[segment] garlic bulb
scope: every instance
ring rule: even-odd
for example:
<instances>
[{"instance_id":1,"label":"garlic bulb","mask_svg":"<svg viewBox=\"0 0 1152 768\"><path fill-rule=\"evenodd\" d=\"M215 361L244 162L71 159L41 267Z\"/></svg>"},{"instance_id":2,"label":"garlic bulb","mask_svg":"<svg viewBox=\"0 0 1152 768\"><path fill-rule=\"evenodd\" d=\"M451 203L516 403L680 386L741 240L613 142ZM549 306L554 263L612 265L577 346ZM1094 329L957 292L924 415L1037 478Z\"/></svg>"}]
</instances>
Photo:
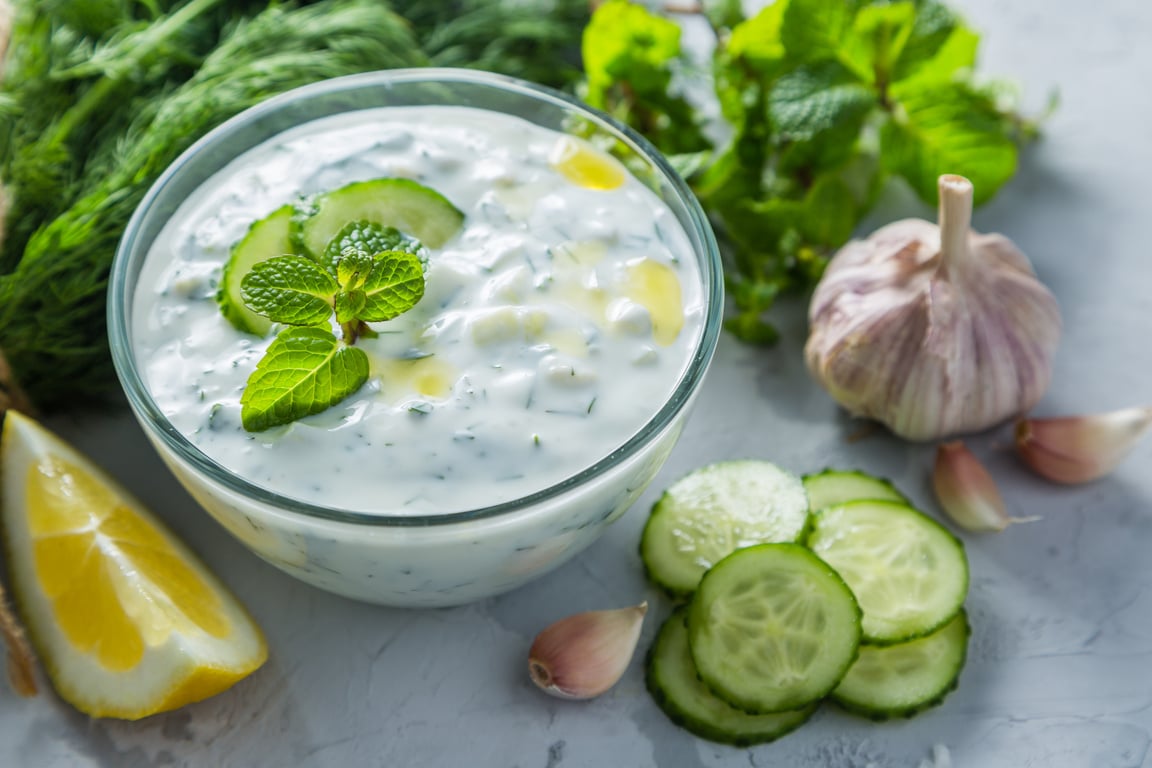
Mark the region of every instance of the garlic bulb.
<instances>
[{"instance_id":1,"label":"garlic bulb","mask_svg":"<svg viewBox=\"0 0 1152 768\"><path fill-rule=\"evenodd\" d=\"M878 419L898 435L911 440L928 440L985 429L1032 407L1046 390L1060 331L1060 314L1054 296L1037 280L1026 257L1003 235L977 233L970 229L973 187L966 178L947 174L939 179L939 226L920 219L897 221L878 230L865 240L850 242L833 257L813 296L809 310L810 334L804 351L808 368L834 399L855 415Z\"/></svg>"}]
</instances>

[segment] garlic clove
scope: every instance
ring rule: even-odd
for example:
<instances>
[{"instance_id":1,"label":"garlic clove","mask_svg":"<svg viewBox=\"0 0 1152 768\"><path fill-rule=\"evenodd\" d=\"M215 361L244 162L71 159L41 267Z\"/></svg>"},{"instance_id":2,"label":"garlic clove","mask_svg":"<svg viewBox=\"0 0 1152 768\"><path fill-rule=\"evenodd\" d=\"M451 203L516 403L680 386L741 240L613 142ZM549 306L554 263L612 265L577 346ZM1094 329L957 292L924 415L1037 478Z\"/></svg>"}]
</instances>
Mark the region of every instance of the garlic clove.
<instances>
[{"instance_id":1,"label":"garlic clove","mask_svg":"<svg viewBox=\"0 0 1152 768\"><path fill-rule=\"evenodd\" d=\"M558 697L570 699L589 699L604 693L621 678L635 652L647 606L645 601L638 605L622 609L591 611L573 615L555 622L538 634L529 652L529 674L534 683L545 692Z\"/></svg>"},{"instance_id":2,"label":"garlic clove","mask_svg":"<svg viewBox=\"0 0 1152 768\"><path fill-rule=\"evenodd\" d=\"M1043 419L1022 419L1016 423L1015 441L1018 454L1037 473L1054 482L1066 484L1085 483L1099 478L1111 472L1127 455L1152 424L1152 407L1124 409L1092 415Z\"/></svg>"},{"instance_id":3,"label":"garlic clove","mask_svg":"<svg viewBox=\"0 0 1152 768\"><path fill-rule=\"evenodd\" d=\"M1009 517L1002 497L990 473L971 451L960 441L954 441L938 446L932 481L935 494L940 505L954 522L966 530L974 532L1001 532L1010 524L1036 521L1038 517L1016 518Z\"/></svg>"}]
</instances>

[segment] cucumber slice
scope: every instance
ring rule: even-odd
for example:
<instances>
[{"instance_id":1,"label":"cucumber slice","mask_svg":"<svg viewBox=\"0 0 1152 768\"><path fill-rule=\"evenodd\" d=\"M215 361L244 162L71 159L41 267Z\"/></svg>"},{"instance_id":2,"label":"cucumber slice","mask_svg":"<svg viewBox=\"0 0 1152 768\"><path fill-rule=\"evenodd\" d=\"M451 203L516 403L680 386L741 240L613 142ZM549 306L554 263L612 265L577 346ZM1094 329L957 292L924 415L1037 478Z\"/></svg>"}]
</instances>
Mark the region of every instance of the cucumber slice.
<instances>
[{"instance_id":1,"label":"cucumber slice","mask_svg":"<svg viewBox=\"0 0 1152 768\"><path fill-rule=\"evenodd\" d=\"M665 621L647 657L646 674L647 687L658 705L672 721L698 736L713 741L739 746L746 746L773 741L794 730L810 718L817 707L815 703L799 710L770 714L754 715L735 708L709 691L699 679L690 653L686 623L687 609L681 606Z\"/></svg>"},{"instance_id":2,"label":"cucumber slice","mask_svg":"<svg viewBox=\"0 0 1152 768\"><path fill-rule=\"evenodd\" d=\"M768 462L752 460L740 460L714 464L698 469L674 483L654 505L641 538L640 553L649 577L673 596L686 597L694 591L705 571L735 550L762 543L798 542L805 536L808 520L808 504L802 483L798 478Z\"/></svg>"},{"instance_id":3,"label":"cucumber slice","mask_svg":"<svg viewBox=\"0 0 1152 768\"><path fill-rule=\"evenodd\" d=\"M398 178L382 178L352 183L338 189L317 195L299 209L294 220L293 240L301 251L319 260L329 242L350 222L367 222L385 227L393 227L433 248L441 247L460 231L465 215L437 191L408 179Z\"/></svg>"},{"instance_id":4,"label":"cucumber slice","mask_svg":"<svg viewBox=\"0 0 1152 768\"><path fill-rule=\"evenodd\" d=\"M970 630L965 611L961 612L941 629L925 637L892 646L862 646L857 660L834 691L831 697L845 708L873 719L882 720L894 717L909 717L942 702L946 695L956 688L966 657Z\"/></svg>"},{"instance_id":5,"label":"cucumber slice","mask_svg":"<svg viewBox=\"0 0 1152 768\"><path fill-rule=\"evenodd\" d=\"M962 607L968 587L969 571L963 544L938 523L914 508L897 502L865 500L824 508L814 515L808 546L839 573L852 590L863 612L863 637L867 644L890 645L930 634L954 617Z\"/></svg>"},{"instance_id":6,"label":"cucumber slice","mask_svg":"<svg viewBox=\"0 0 1152 768\"><path fill-rule=\"evenodd\" d=\"M764 544L735 551L705 574L689 608L688 635L692 659L704 684L734 706L752 713L768 713L799 709L821 699L834 689L857 656L861 632L861 611L849 588L829 565L798 544Z\"/></svg>"},{"instance_id":7,"label":"cucumber slice","mask_svg":"<svg viewBox=\"0 0 1152 768\"><path fill-rule=\"evenodd\" d=\"M861 500L888 500L911 505L911 503L890 481L870 475L860 471L826 469L821 472L804 476L803 483L809 499L810 509L814 511L838 504Z\"/></svg>"},{"instance_id":8,"label":"cucumber slice","mask_svg":"<svg viewBox=\"0 0 1152 768\"><path fill-rule=\"evenodd\" d=\"M244 237L233 248L223 270L217 301L225 318L238 330L260 336L267 335L273 324L271 320L251 310L245 305L241 293L241 282L256 263L293 252L289 234L295 208L289 204L279 208L267 216L253 223Z\"/></svg>"}]
</instances>

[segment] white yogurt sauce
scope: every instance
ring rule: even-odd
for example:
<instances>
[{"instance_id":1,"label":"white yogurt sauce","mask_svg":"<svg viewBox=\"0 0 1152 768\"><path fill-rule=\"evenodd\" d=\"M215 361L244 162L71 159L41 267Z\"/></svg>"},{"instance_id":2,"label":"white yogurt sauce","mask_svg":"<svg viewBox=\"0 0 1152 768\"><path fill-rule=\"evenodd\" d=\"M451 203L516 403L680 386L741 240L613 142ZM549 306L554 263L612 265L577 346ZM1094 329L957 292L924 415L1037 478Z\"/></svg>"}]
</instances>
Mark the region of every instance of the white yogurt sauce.
<instances>
[{"instance_id":1,"label":"white yogurt sauce","mask_svg":"<svg viewBox=\"0 0 1152 768\"><path fill-rule=\"evenodd\" d=\"M649 420L673 392L699 342L705 310L698 267L683 229L663 203L617 163L557 133L507 115L458 107L407 107L368 110L307 123L249 151L211 178L175 212L150 250L135 295L132 336L145 383L166 418L204 453L234 473L278 493L331 508L391 514L434 514L481 508L539 491L581 471L623 444ZM388 323L374 324L380 338L356 341L371 359L372 376L360 391L322 414L253 435L240 426L240 397L248 377L278 329L263 339L238 332L223 318L214 298L223 264L253 221L302 196L381 176L409 177L440 192L465 214L464 228L450 243L430 253L425 296L413 310Z\"/></svg>"}]
</instances>

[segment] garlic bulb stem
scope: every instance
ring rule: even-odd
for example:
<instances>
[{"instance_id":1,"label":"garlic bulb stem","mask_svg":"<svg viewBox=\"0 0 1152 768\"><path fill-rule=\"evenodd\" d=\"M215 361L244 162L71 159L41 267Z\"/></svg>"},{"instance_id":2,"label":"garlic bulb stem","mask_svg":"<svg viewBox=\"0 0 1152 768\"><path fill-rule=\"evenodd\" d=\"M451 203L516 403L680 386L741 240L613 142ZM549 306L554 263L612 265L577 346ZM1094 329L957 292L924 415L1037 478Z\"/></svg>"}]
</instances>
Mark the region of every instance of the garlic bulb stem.
<instances>
[{"instance_id":1,"label":"garlic bulb stem","mask_svg":"<svg viewBox=\"0 0 1152 768\"><path fill-rule=\"evenodd\" d=\"M948 174L941 176L938 181L938 216L941 246L940 260L941 268L948 269L966 268L971 259L969 240L973 203L973 186L969 180L961 176Z\"/></svg>"}]
</instances>

